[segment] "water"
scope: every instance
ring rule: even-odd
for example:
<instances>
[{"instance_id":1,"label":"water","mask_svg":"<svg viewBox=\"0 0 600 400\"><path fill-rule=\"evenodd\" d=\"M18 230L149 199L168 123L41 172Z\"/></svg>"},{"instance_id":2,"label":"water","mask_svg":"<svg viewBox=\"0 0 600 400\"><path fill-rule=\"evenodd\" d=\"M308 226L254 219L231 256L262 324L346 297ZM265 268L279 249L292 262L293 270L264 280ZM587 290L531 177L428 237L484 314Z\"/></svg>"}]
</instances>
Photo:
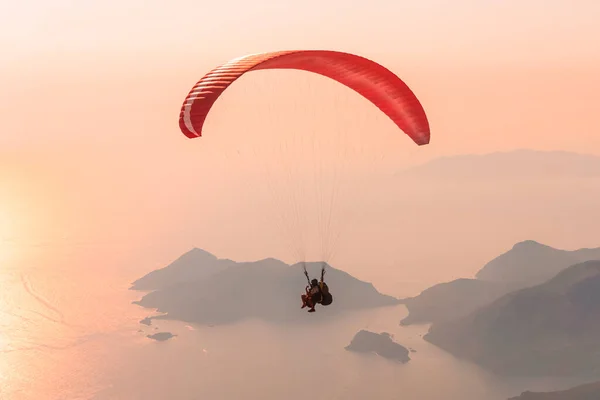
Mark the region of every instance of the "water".
<instances>
[{"instance_id":1,"label":"water","mask_svg":"<svg viewBox=\"0 0 600 400\"><path fill-rule=\"evenodd\" d=\"M138 321L152 312L131 304L143 294L127 290L129 283L144 272L125 268L98 267L98 263L71 254L39 266L23 266L0 269L0 396L1 400L78 399L230 399L304 399L310 392L313 399L435 399L488 400L505 399L527 389L546 390L570 386L571 382L552 380L502 380L465 361L458 360L421 339L427 326L401 327L398 323L406 314L405 307L399 306L358 312L318 324L311 323L309 313L306 324L274 325L252 320L225 326L207 327L172 321L156 321L150 326L140 325ZM398 342L417 351L408 364L398 364L373 355L360 355L343 350L359 329L392 333ZM156 342L145 336L160 331L170 331L178 336L166 342Z\"/></svg>"}]
</instances>

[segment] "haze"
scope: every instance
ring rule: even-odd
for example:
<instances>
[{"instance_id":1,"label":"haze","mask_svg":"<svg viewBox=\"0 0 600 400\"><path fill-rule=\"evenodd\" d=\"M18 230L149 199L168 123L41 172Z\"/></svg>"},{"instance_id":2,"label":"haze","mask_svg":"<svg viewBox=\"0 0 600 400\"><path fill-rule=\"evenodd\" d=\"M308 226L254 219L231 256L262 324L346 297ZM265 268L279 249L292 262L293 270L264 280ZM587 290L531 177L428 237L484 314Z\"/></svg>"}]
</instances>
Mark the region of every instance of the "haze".
<instances>
[{"instance_id":1,"label":"haze","mask_svg":"<svg viewBox=\"0 0 600 400\"><path fill-rule=\"evenodd\" d=\"M121 326L113 317L130 323L145 313L128 304L134 297L120 292L132 281L197 246L223 258L246 261L275 257L289 263L299 262L297 235L302 229L307 260L322 257L314 217L321 212L311 182L315 162L332 172L343 161L342 182L330 238L340 236L328 262L394 296L415 295L429 285L472 275L486 263L521 240L532 239L563 250L598 246L600 178L571 175L519 182L500 178L502 165L477 182L455 178L452 168L437 170L433 177L423 178L410 168L447 156L477 155L518 150L563 151L600 157L600 76L600 1L382 1L226 1L24 1L0 3L0 268L5 274L4 283L17 285L1 298L10 303L4 309L51 306L89 335ZM331 49L362 55L386 66L407 83L423 104L431 126L431 144L417 148L384 114L347 88L319 76L293 71L254 72L236 82L213 107L202 138L190 140L181 135L177 122L180 106L191 87L211 68L240 55L284 49ZM42 328L25 342L45 343L42 337L51 330L61 340L85 334ZM14 399L29 398L22 379L8 392ZM280 214L301 222L282 233L277 221ZM276 198L291 194L303 209L291 215L290 204ZM7 371L28 363L13 355L2 367ZM321 184L329 191L333 190L328 178ZM269 186L275 184L276 205ZM18 323L6 316L4 325ZM282 167L292 165L292 176Z\"/></svg>"}]
</instances>

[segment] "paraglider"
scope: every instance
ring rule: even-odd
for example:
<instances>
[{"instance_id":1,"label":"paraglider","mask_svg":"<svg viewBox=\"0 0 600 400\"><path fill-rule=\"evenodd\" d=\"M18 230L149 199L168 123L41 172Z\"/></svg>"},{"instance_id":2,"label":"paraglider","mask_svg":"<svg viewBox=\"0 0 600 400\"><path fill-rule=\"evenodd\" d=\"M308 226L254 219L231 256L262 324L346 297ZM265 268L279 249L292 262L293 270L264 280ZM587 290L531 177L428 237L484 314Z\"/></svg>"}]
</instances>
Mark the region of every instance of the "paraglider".
<instances>
[{"instance_id":1,"label":"paraglider","mask_svg":"<svg viewBox=\"0 0 600 400\"><path fill-rule=\"evenodd\" d=\"M249 71L276 69L292 69L308 71L328 77L354 90L370 101L382 111L418 145L428 144L430 139L429 124L425 113L418 99L405 83L393 73L381 65L360 56L341 52L321 50L295 50L254 54L234 59L212 70L196 83L187 96L181 108L179 123L181 131L190 139L202 136L202 128L212 106L222 93L236 80Z\"/></svg>"},{"instance_id":2,"label":"paraglider","mask_svg":"<svg viewBox=\"0 0 600 400\"><path fill-rule=\"evenodd\" d=\"M430 130L428 120L424 110L416 96L402 80L392 72L381 65L364 57L343 52L324 50L291 50L253 54L233 59L215 68L202 77L189 92L181 106L179 124L182 133L189 138L202 137L204 124L214 104L225 90L240 77L248 72L260 70L290 69L310 72L330 78L355 91L376 106L419 146L428 144L430 140ZM330 305L334 299L323 279L325 268L323 263L320 283L316 278L311 281L304 267L304 272L309 283L302 297L302 308L309 307L309 312L315 312L315 304Z\"/></svg>"},{"instance_id":3,"label":"paraglider","mask_svg":"<svg viewBox=\"0 0 600 400\"><path fill-rule=\"evenodd\" d=\"M311 280L304 264L304 273L309 283L305 290L305 294L301 295L302 304L301 309L309 307L308 312L316 312L315 308L316 304L320 304L324 306L330 305L333 301L333 297L328 286L324 281L325 269L324 264L321 270L321 280L313 279Z\"/></svg>"}]
</instances>

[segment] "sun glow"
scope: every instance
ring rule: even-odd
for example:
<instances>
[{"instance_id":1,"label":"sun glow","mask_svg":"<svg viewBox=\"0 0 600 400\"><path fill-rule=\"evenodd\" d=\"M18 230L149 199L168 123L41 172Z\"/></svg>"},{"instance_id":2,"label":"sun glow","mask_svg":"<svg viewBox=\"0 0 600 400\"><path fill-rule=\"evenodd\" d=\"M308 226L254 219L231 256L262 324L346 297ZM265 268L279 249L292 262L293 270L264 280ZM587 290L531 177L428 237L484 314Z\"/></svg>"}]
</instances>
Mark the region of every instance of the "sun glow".
<instances>
[{"instance_id":1,"label":"sun glow","mask_svg":"<svg viewBox=\"0 0 600 400\"><path fill-rule=\"evenodd\" d=\"M15 230L15 216L8 206L6 198L1 191L0 194L0 268L7 262L11 260L14 253L14 242L16 233Z\"/></svg>"},{"instance_id":2,"label":"sun glow","mask_svg":"<svg viewBox=\"0 0 600 400\"><path fill-rule=\"evenodd\" d=\"M2 208L0 203L0 264L8 260L10 251L10 220L8 215L6 211Z\"/></svg>"}]
</instances>

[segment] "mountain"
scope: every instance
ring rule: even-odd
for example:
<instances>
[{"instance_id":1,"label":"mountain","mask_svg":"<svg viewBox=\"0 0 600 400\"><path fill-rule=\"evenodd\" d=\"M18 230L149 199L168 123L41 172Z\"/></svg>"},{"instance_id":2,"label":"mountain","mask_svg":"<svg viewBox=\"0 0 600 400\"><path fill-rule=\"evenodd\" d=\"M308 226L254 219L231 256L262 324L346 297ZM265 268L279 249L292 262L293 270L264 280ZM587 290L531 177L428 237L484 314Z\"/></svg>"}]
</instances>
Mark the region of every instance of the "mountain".
<instances>
[{"instance_id":1,"label":"mountain","mask_svg":"<svg viewBox=\"0 0 600 400\"><path fill-rule=\"evenodd\" d=\"M158 317L202 324L214 324L229 323L250 318L255 318L277 322L312 319L317 320L347 311L398 304L398 300L380 293L369 283L359 281L343 271L327 266L326 280L333 295L333 304L326 307L318 306L315 314L309 314L300 309L301 303L300 297L307 283L300 264L290 265L275 259L265 259L260 261L239 263L233 262L228 266L201 279L196 279L184 282L182 278L175 275L169 275L173 281L181 282L149 293L135 303L148 308L154 308L168 315ZM318 277L322 263L305 263L311 277ZM184 268L182 272L188 273Z\"/></svg>"},{"instance_id":2,"label":"mountain","mask_svg":"<svg viewBox=\"0 0 600 400\"><path fill-rule=\"evenodd\" d=\"M402 300L409 312L408 316L401 321L402 326L418 323L435 323L458 318L474 311L480 307L488 304L499 297L512 291L540 284L554 276L559 272L572 265L589 260L600 259L600 248L582 249L572 251L556 249L532 240L528 240L517 243L509 250L484 265L476 275L476 279L460 279L432 286L417 296Z\"/></svg>"},{"instance_id":3,"label":"mountain","mask_svg":"<svg viewBox=\"0 0 600 400\"><path fill-rule=\"evenodd\" d=\"M130 289L135 290L161 290L182 283L204 279L219 272L236 263L230 260L220 259L210 253L198 248L195 248L187 252L165 267L151 272L139 279L134 281Z\"/></svg>"},{"instance_id":4,"label":"mountain","mask_svg":"<svg viewBox=\"0 0 600 400\"><path fill-rule=\"evenodd\" d=\"M408 176L429 179L446 179L451 176L456 180L514 180L575 177L585 178L594 177L600 177L600 157L563 151L540 151L525 149L521 149L512 151L491 153L480 155L461 155L438 158L424 164L400 172L398 176Z\"/></svg>"},{"instance_id":5,"label":"mountain","mask_svg":"<svg viewBox=\"0 0 600 400\"><path fill-rule=\"evenodd\" d=\"M481 306L489 303L508 292L507 286L503 284L472 279L458 279L450 282L435 285L425 290L417 296L402 300L409 312L408 316L401 321L401 325L407 325L446 321L455 319L474 311Z\"/></svg>"},{"instance_id":6,"label":"mountain","mask_svg":"<svg viewBox=\"0 0 600 400\"><path fill-rule=\"evenodd\" d=\"M513 397L507 400L596 400L600 399L600 381L595 382L577 386L567 390L548 392L532 392L528 391L524 392L519 396Z\"/></svg>"},{"instance_id":7,"label":"mountain","mask_svg":"<svg viewBox=\"0 0 600 400\"><path fill-rule=\"evenodd\" d=\"M424 339L459 357L468 359L497 373L507 375L586 376L600 371L600 278L600 261L587 261L568 268L543 284L511 292L467 315L456 320L433 324Z\"/></svg>"},{"instance_id":8,"label":"mountain","mask_svg":"<svg viewBox=\"0 0 600 400\"><path fill-rule=\"evenodd\" d=\"M554 276L559 272L571 265L588 260L600 259L600 248L588 249L581 249L572 251L556 249L532 240L527 240L514 245L512 249L490 261L476 274L477 279L510 284L516 287L522 287L539 284Z\"/></svg>"}]
</instances>

